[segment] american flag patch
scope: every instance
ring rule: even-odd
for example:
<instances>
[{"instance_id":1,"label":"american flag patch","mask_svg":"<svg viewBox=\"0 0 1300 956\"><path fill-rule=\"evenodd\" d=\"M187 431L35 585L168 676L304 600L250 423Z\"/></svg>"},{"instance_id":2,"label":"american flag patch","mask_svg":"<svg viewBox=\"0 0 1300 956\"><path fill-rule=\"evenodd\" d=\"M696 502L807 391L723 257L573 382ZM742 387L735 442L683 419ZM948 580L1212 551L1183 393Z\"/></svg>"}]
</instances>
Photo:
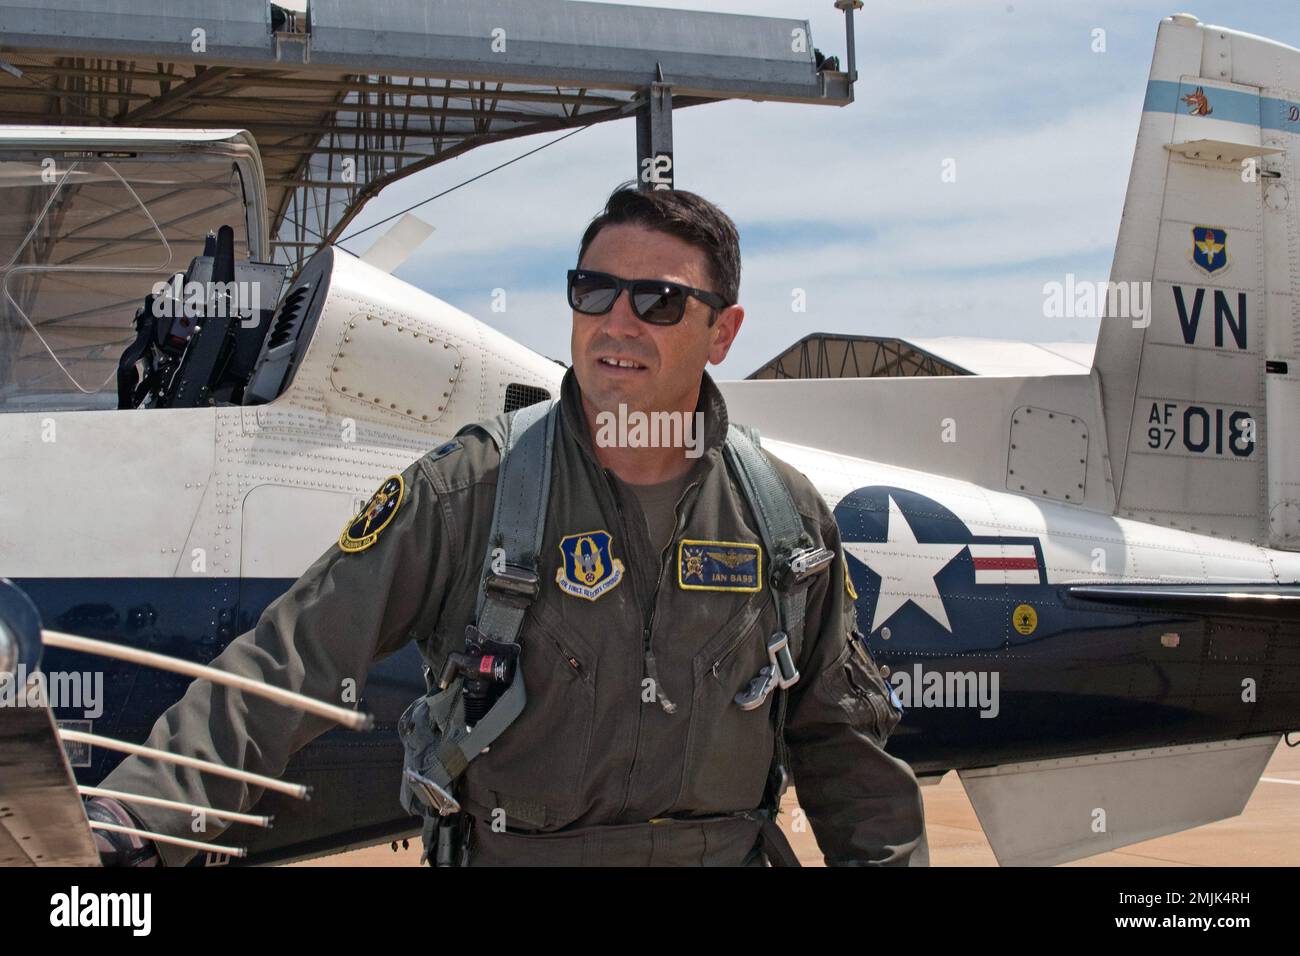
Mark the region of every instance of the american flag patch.
<instances>
[{"instance_id":1,"label":"american flag patch","mask_svg":"<svg viewBox=\"0 0 1300 956\"><path fill-rule=\"evenodd\" d=\"M1041 584L1042 580L1035 548L1032 544L972 544L968 545L975 571L975 583L979 585Z\"/></svg>"}]
</instances>

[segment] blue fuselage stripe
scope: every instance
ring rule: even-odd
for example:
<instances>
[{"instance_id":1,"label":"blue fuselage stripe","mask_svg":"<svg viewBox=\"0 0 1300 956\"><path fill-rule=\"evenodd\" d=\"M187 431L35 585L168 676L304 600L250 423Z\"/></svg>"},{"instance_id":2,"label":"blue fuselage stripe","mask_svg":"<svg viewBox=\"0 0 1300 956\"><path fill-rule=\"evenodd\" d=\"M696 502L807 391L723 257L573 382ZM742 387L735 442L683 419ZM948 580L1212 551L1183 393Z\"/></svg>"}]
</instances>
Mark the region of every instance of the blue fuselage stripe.
<instances>
[{"instance_id":1,"label":"blue fuselage stripe","mask_svg":"<svg viewBox=\"0 0 1300 956\"><path fill-rule=\"evenodd\" d=\"M1148 83L1143 108L1144 112L1155 112L1191 115L1191 105L1183 100L1194 93L1198 86L1205 91L1212 112L1206 118L1246 124L1260 128L1300 134L1300 102L1240 91L1211 87L1207 88L1198 83L1182 81L1153 80Z\"/></svg>"}]
</instances>

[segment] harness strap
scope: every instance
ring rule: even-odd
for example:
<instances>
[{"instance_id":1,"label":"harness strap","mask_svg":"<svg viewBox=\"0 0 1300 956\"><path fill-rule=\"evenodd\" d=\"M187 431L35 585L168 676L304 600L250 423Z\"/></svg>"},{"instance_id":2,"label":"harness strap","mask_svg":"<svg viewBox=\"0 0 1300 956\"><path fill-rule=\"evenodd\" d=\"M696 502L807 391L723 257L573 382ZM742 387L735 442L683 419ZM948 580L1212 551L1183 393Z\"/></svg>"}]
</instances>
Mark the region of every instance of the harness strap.
<instances>
[{"instance_id":1,"label":"harness strap","mask_svg":"<svg viewBox=\"0 0 1300 956\"><path fill-rule=\"evenodd\" d=\"M780 632L769 645L770 662L766 688L779 690L773 711L775 737L773 762L764 802L771 815L763 832L773 865L799 865L775 822L775 815L788 782L789 755L783 734L788 706L788 688L800 678L795 665L802 649L808 588L800 584L804 576L825 567L834 554L815 552L787 487L759 446L757 430L730 424L723 454L756 516L761 537L775 565L771 579L777 607ZM777 653L783 635L788 645L787 673L782 675Z\"/></svg>"},{"instance_id":2,"label":"harness strap","mask_svg":"<svg viewBox=\"0 0 1300 956\"><path fill-rule=\"evenodd\" d=\"M516 644L527 608L539 592L538 559L545 527L558 404L551 400L517 410L505 418L502 432L491 429L488 434L499 439L501 456L493 518L477 596L477 622L472 627L484 638L504 644ZM402 722L424 741L419 772L408 764L404 771L405 785L419 794L426 806L446 817L460 808L451 792L454 782L473 760L520 716L527 701L522 670L516 669L512 681L486 713L467 732L462 677L458 676L442 691L417 700ZM434 739L418 733L418 727L436 727L441 733Z\"/></svg>"},{"instance_id":3,"label":"harness strap","mask_svg":"<svg viewBox=\"0 0 1300 956\"><path fill-rule=\"evenodd\" d=\"M789 567L797 553L807 550L812 544L787 488L771 463L758 446L756 430L730 424L724 454L758 519L760 535L777 565L775 579L783 567ZM788 586L774 587L781 629L788 635L792 654L797 659L802 646L806 596L806 588L792 588Z\"/></svg>"},{"instance_id":4,"label":"harness strap","mask_svg":"<svg viewBox=\"0 0 1300 956\"><path fill-rule=\"evenodd\" d=\"M559 403L543 402L517 410L507 419L490 534L477 600L477 626L484 635L503 642L515 643L526 609L538 592L538 560L545 528L546 509L549 499L554 441ZM502 559L494 561L494 553Z\"/></svg>"},{"instance_id":5,"label":"harness strap","mask_svg":"<svg viewBox=\"0 0 1300 956\"><path fill-rule=\"evenodd\" d=\"M515 411L507 419L488 550L478 590L476 627L483 636L502 643L516 644L527 608L539 592L538 560L545 528L547 504L549 500L555 431L559 408L558 401L538 403ZM522 670L517 670L508 688L470 732L455 743L461 759L444 744L449 758L461 766L455 776L518 717L527 701ZM463 726L463 697L456 694L459 723Z\"/></svg>"}]
</instances>

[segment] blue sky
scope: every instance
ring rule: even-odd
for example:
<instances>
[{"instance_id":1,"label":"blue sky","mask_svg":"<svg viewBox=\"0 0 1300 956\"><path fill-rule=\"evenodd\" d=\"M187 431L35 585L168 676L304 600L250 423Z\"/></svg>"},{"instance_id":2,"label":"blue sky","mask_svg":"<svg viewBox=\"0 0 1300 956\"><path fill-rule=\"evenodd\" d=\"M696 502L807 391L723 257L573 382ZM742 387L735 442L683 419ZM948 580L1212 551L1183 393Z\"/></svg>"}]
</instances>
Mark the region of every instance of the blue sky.
<instances>
[{"instance_id":1,"label":"blue sky","mask_svg":"<svg viewBox=\"0 0 1300 956\"><path fill-rule=\"evenodd\" d=\"M1108 278L1157 25L1164 15L1189 11L1205 21L1300 46L1299 0L1199 0L1182 9L1149 0L1065 3L1054 0L869 0L855 18L859 78L853 104L843 108L734 101L685 109L673 115L676 183L716 202L736 221L741 239L744 328L717 376L741 378L800 337L817 330L906 336L971 335L1039 341L1093 341L1097 320L1043 317L1042 286L1071 272L1080 280ZM564 300L564 271L572 266L582 232L612 189L635 172L635 128L631 120L596 126L416 210L437 229L396 274L547 355L568 362L571 314ZM389 186L353 221L353 231L556 137L549 134L484 147ZM639 5L808 19L814 46L845 61L844 19L829 0L643 0ZM495 288L507 290L505 313L490 310ZM343 245L362 253L380 229ZM1092 51L1093 29L1105 29L1106 52ZM955 159L956 182L941 181L943 162ZM805 290L806 312L791 309L794 289Z\"/></svg>"}]
</instances>

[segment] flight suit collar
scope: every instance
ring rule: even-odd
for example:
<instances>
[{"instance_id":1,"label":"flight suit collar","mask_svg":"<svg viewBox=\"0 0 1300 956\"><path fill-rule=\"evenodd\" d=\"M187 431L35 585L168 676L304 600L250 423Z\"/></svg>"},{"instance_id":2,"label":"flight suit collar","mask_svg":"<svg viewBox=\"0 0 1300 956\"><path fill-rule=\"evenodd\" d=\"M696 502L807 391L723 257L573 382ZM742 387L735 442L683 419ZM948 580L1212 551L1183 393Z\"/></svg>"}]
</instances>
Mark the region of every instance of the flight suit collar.
<instances>
[{"instance_id":1,"label":"flight suit collar","mask_svg":"<svg viewBox=\"0 0 1300 956\"><path fill-rule=\"evenodd\" d=\"M704 371L701 378L700 395L696 410L704 412L704 445L702 457L711 456L720 450L726 439L729 422L725 400L708 372ZM566 372L561 384L561 416L565 430L595 464L599 465L582 402L581 390L572 366Z\"/></svg>"}]
</instances>

